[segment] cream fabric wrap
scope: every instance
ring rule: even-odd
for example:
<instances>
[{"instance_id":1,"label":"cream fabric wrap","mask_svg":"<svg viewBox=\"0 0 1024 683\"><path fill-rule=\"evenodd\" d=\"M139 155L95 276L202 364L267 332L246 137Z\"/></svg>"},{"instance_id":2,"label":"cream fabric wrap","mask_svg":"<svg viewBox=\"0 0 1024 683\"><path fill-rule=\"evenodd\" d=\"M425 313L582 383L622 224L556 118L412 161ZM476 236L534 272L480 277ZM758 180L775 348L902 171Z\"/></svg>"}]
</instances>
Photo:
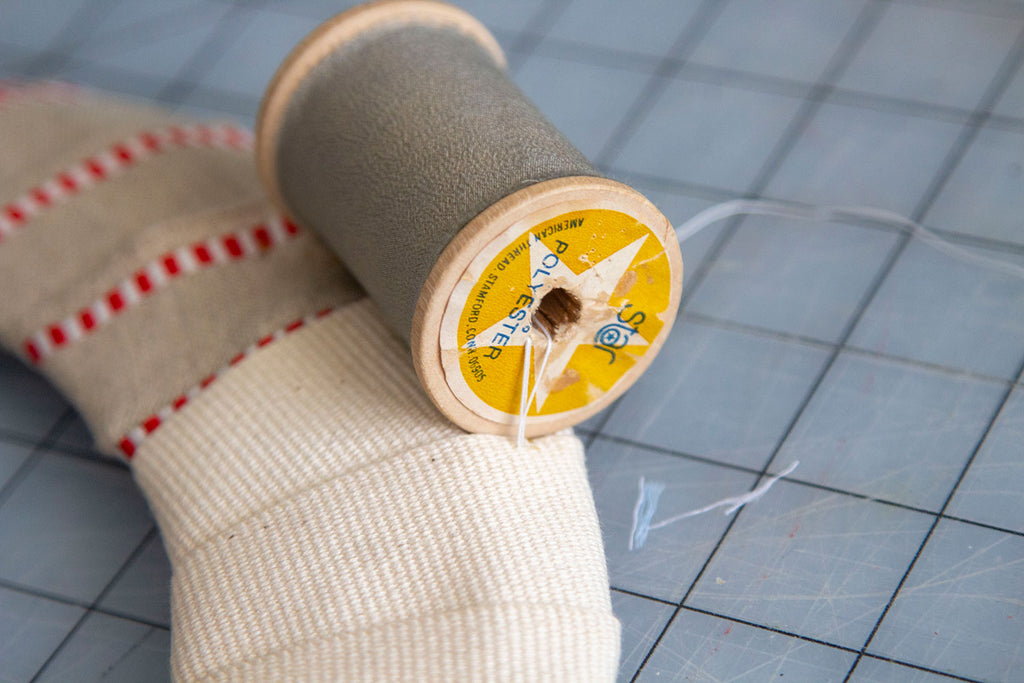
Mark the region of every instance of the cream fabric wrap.
<instances>
[{"instance_id":1,"label":"cream fabric wrap","mask_svg":"<svg viewBox=\"0 0 1024 683\"><path fill-rule=\"evenodd\" d=\"M335 311L254 352L222 373L141 442L130 464L156 516L172 563L172 672L183 681L384 680L612 680L618 663L619 624L612 615L601 539L579 441L568 432L541 439L519 451L505 438L465 434L442 419L419 389L406 348L385 329L382 318L319 240L306 233L257 255L177 278L96 329L53 352L39 367L78 406L103 450L113 451L120 436L268 334L330 305ZM0 342L16 353L39 327L71 314L166 250L247 227L272 211L261 198L248 153L227 149L179 148L142 160L117 175L40 210L0 240ZM82 94L55 100L24 90L0 103L2 205L17 200L61 170L130 136L171 123L168 114Z\"/></svg>"}]
</instances>

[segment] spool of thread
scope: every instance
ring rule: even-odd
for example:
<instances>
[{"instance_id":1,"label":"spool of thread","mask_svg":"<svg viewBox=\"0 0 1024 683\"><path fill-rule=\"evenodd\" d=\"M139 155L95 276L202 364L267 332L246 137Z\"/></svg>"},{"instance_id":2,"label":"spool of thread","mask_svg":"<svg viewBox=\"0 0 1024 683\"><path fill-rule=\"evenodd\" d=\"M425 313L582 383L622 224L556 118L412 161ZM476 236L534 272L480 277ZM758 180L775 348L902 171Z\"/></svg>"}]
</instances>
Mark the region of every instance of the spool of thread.
<instances>
[{"instance_id":1,"label":"spool of thread","mask_svg":"<svg viewBox=\"0 0 1024 683\"><path fill-rule=\"evenodd\" d=\"M513 433L518 422L526 337L532 335L531 373L538 372L541 355L549 353L544 376L528 380L537 391L526 416L526 435L535 436L576 424L610 404L640 376L660 349L673 323L681 289L682 261L671 224L644 196L623 184L603 177L506 77L504 56L494 37L474 18L451 5L423 0L386 0L356 7L327 21L296 47L279 69L264 96L257 127L257 161L264 184L281 209L325 239L377 303L393 331L410 343L418 376L435 405L459 426L474 432Z\"/></svg>"}]
</instances>

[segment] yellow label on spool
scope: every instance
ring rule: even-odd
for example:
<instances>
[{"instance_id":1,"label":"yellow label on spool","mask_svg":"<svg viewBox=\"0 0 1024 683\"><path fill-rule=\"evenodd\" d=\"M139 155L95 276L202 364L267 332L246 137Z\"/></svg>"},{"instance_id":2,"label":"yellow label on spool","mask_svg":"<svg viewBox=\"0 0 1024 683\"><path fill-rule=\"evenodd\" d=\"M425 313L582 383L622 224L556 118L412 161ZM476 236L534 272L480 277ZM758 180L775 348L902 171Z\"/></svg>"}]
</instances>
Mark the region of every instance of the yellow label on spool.
<instances>
[{"instance_id":1,"label":"yellow label on spool","mask_svg":"<svg viewBox=\"0 0 1024 683\"><path fill-rule=\"evenodd\" d=\"M449 385L462 404L482 416L502 423L519 414L526 337L533 341L529 386L537 392L529 408L529 416L550 416L584 408L612 388L647 352L662 329L671 298L672 271L663 243L651 229L625 213L608 209L587 209L561 214L522 231L522 226L512 226L475 256L448 303L440 328L441 361ZM555 330L551 350L542 377L537 377L547 342L537 323Z\"/></svg>"}]
</instances>

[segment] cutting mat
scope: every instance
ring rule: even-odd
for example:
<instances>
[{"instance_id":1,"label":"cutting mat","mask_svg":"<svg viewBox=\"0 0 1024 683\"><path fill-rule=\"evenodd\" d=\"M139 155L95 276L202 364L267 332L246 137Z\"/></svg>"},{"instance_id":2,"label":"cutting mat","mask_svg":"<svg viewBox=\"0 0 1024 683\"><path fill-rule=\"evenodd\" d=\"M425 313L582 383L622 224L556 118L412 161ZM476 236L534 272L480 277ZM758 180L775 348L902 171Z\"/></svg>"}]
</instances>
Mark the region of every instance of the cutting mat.
<instances>
[{"instance_id":1,"label":"cutting mat","mask_svg":"<svg viewBox=\"0 0 1024 683\"><path fill-rule=\"evenodd\" d=\"M1024 281L946 255L878 225L799 224L779 219L746 218L718 224L683 244L686 284L681 319L653 369L614 407L584 424L589 469L606 544L614 608L623 625L621 680L1020 681L1024 656ZM1012 0L768 0L692 1L530 0L515 2L461 2L490 26L509 53L513 76L560 128L607 172L641 188L677 223L717 202L742 196L877 206L912 216L973 253L1024 265L1024 3ZM167 677L169 571L158 533L124 466L96 457L80 419L50 387L11 356L0 356L0 680L159 680ZM320 1L8 0L0 6L0 77L55 77L166 104L185 113L252 121L265 82L291 46L344 3ZM654 522L749 490L796 459L801 466L760 500L728 517L716 511L652 531L644 547L631 551L628 542L640 477L665 484Z\"/></svg>"}]
</instances>

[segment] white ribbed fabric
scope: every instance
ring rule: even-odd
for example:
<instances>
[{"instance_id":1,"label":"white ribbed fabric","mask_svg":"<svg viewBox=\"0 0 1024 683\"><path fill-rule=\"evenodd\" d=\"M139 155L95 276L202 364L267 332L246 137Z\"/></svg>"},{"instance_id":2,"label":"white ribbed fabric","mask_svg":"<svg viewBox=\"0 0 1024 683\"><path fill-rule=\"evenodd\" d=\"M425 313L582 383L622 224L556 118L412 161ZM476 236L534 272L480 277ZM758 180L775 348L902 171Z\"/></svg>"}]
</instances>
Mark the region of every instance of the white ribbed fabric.
<instances>
[{"instance_id":1,"label":"white ribbed fabric","mask_svg":"<svg viewBox=\"0 0 1024 683\"><path fill-rule=\"evenodd\" d=\"M611 612L602 542L579 441L568 432L544 438L519 451L508 438L466 434L446 422L423 395L404 347L392 337L366 300L350 305L262 350L229 371L143 443L132 464L157 518L174 568L172 599L172 669L177 679L190 681L381 680L425 681L436 680L613 680L618 663L619 626Z\"/></svg>"}]
</instances>

